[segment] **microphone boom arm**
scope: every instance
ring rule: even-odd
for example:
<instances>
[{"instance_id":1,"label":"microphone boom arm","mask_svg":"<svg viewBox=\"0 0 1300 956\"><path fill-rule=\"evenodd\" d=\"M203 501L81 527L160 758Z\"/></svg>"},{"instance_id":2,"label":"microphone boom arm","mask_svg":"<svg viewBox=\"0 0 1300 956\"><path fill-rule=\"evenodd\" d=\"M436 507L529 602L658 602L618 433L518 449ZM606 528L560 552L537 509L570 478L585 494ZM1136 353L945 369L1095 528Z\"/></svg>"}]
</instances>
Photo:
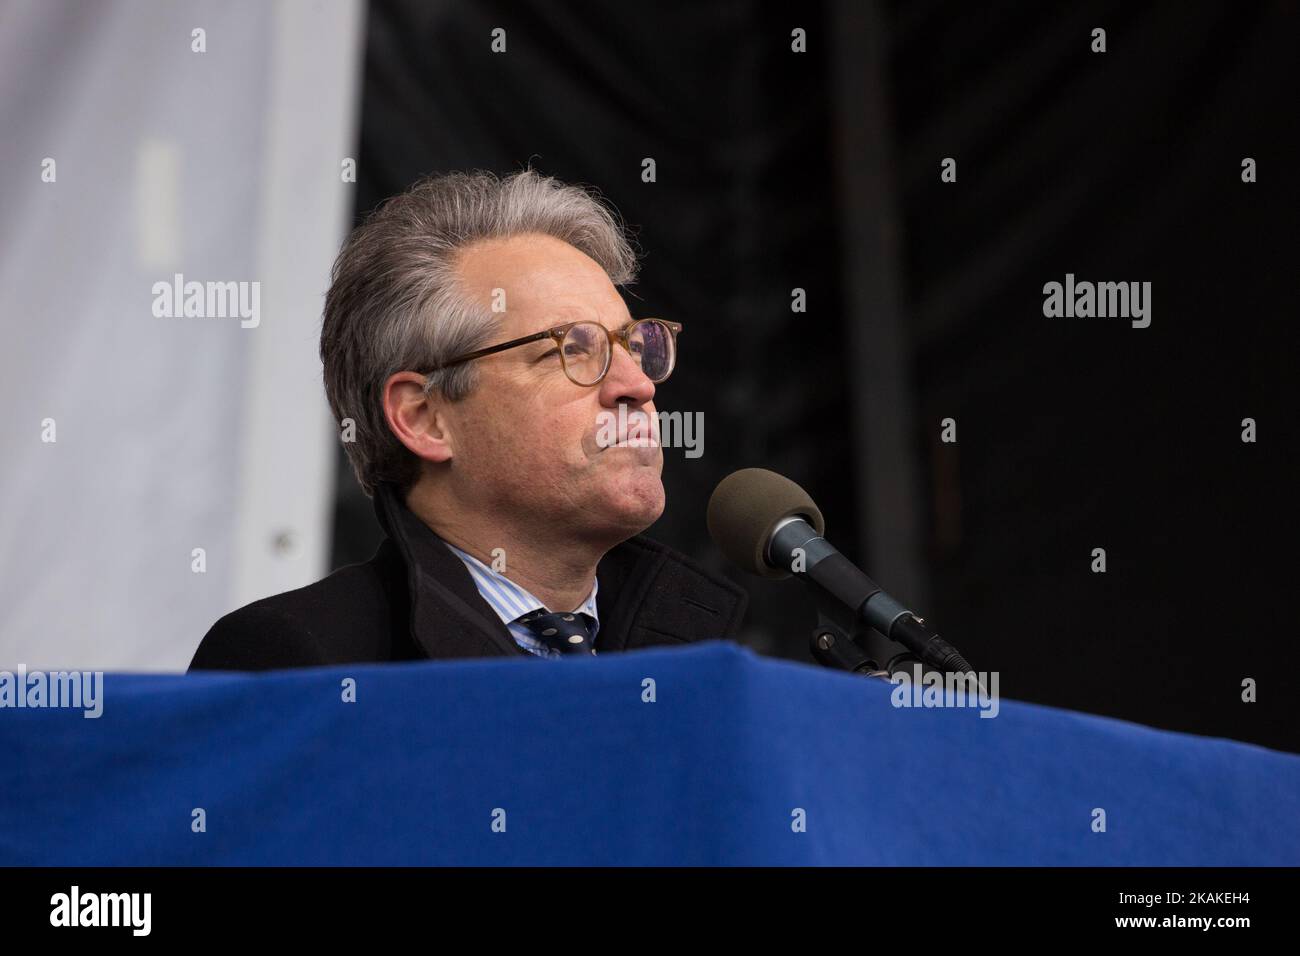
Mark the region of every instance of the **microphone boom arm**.
<instances>
[{"instance_id":1,"label":"microphone boom arm","mask_svg":"<svg viewBox=\"0 0 1300 956\"><path fill-rule=\"evenodd\" d=\"M814 655L820 661L842 667L847 651L833 643L818 653L819 641L823 640L828 616L842 639L846 631L855 641L860 639L862 628L873 628L890 640L902 645L922 662L944 672L968 673L974 669L952 645L927 628L924 621L892 597L830 544L801 517L790 517L779 523L771 537L769 560L775 566L806 572L817 567L816 577L808 573L805 579L818 593L819 625L813 639ZM852 619L845 617L844 610L852 610ZM829 661L821 660L824 653Z\"/></svg>"}]
</instances>

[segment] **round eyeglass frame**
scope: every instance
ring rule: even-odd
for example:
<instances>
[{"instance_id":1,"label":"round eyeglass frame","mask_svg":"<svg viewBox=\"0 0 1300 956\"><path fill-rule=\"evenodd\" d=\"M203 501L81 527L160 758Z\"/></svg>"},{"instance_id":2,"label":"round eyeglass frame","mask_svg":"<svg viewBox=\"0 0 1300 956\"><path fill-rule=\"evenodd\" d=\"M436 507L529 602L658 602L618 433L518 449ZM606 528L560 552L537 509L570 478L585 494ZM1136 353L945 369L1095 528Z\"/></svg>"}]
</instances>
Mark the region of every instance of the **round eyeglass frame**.
<instances>
[{"instance_id":1,"label":"round eyeglass frame","mask_svg":"<svg viewBox=\"0 0 1300 956\"><path fill-rule=\"evenodd\" d=\"M679 323L655 317L648 317L633 321L620 330L611 330L595 320L581 320L564 324L530 335L463 354L419 373L427 376L433 373L462 363L549 338L556 343L566 377L579 387L594 387L604 380L612 363L614 344L620 344L631 354L631 337L635 329L646 323L654 323L665 328L669 335L670 358L668 371L659 378L647 376L655 385L667 380L675 369L677 353L677 336L684 327ZM608 336L610 347L606 354L604 366L595 381L588 383L579 381L569 372L567 359L564 352L563 343L570 330L579 325L593 325Z\"/></svg>"}]
</instances>

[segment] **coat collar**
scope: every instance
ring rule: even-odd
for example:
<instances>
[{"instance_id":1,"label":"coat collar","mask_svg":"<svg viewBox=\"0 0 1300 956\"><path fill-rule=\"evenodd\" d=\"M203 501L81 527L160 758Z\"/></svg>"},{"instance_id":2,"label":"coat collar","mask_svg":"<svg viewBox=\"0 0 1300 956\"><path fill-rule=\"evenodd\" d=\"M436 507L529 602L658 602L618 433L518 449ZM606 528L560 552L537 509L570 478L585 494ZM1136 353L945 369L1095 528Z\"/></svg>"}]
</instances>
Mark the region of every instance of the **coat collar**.
<instances>
[{"instance_id":1,"label":"coat collar","mask_svg":"<svg viewBox=\"0 0 1300 956\"><path fill-rule=\"evenodd\" d=\"M599 563L597 603L601 624L596 643L598 651L625 650L648 645L734 637L742 620L747 601L746 592L729 581L706 572L687 557L640 534L611 549ZM482 598L464 564L427 525L407 508L395 485L385 483L378 487L373 500L377 516L405 570L411 635L416 645L430 658L502 656L534 656L517 644L507 628Z\"/></svg>"}]
</instances>

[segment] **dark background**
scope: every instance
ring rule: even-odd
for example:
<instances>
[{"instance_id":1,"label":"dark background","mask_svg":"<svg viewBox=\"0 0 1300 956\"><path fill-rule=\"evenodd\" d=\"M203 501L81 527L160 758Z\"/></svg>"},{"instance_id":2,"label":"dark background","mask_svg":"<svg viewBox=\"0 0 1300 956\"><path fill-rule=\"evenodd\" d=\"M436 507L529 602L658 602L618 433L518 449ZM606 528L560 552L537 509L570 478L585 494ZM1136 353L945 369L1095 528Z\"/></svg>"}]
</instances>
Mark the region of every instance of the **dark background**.
<instances>
[{"instance_id":1,"label":"dark background","mask_svg":"<svg viewBox=\"0 0 1300 956\"><path fill-rule=\"evenodd\" d=\"M633 228L644 255L642 279L627 295L633 315L660 315L685 322L679 370L657 393L660 409L705 413L704 457L665 450L666 514L648 533L744 583L752 597L745 642L762 653L805 660L814 610L797 581L767 582L728 570L705 533L704 506L715 483L736 467L767 466L805 485L828 518L828 537L889 590L921 611L980 670L1001 671L1001 695L1300 752L1294 665L1295 382L1297 6L1293 3L814 3L704 2L664 5L371 0L363 97L357 217L426 173L483 167L504 174L525 166L598 189ZM1080 280L1152 282L1152 326L1139 330L1122 318L1044 318L1042 285L1070 272ZM380 539L376 521L340 455L334 565L367 559ZM940 444L940 421L956 419L958 443ZM489 51L492 28L507 29L507 54ZM806 289L808 313L791 314L791 289ZM1239 440L1245 416L1258 420L1258 443ZM1090 52L1092 28L1107 29L1107 53ZM957 159L957 183L940 182L942 158ZM1108 572L1091 573L1092 548L1106 548ZM793 28L806 29L808 53L790 52ZM642 158L656 159L658 182L641 182ZM1258 703L1240 701L1245 677L1258 681ZM1241 182L1241 160L1257 160L1258 182Z\"/></svg>"}]
</instances>

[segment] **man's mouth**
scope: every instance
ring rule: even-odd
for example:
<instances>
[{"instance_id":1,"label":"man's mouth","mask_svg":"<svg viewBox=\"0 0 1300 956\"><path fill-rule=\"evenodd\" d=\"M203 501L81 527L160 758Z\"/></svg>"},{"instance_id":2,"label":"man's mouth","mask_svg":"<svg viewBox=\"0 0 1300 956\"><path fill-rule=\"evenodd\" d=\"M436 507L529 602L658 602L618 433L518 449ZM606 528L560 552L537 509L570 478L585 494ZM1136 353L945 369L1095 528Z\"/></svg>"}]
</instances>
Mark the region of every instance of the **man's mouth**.
<instances>
[{"instance_id":1,"label":"man's mouth","mask_svg":"<svg viewBox=\"0 0 1300 956\"><path fill-rule=\"evenodd\" d=\"M619 427L615 430L607 427L615 423L611 420L606 422L603 430L597 433L597 444L605 449L614 448L657 448L660 444L655 420L645 413L639 412L629 415L623 415L617 423ZM611 437L617 440L610 441Z\"/></svg>"},{"instance_id":2,"label":"man's mouth","mask_svg":"<svg viewBox=\"0 0 1300 956\"><path fill-rule=\"evenodd\" d=\"M637 436L623 439L611 446L615 448L624 447L650 447L648 448L658 447L658 441L652 436Z\"/></svg>"}]
</instances>

